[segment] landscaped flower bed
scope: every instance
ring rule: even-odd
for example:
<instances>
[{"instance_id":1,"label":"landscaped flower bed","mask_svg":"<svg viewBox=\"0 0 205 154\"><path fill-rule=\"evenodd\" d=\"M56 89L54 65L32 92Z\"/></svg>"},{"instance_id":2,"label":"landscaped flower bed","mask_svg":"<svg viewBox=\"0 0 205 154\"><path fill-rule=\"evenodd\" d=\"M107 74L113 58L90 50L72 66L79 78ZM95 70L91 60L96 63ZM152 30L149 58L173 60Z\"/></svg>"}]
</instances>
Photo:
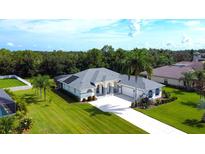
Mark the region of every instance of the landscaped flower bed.
<instances>
[{"instance_id":1,"label":"landscaped flower bed","mask_svg":"<svg viewBox=\"0 0 205 154\"><path fill-rule=\"evenodd\" d=\"M138 108L145 109L157 106L168 103L175 101L178 98L175 96L171 96L171 94L169 92L163 91L162 96L162 98L154 99L156 100L151 100L147 97L140 99L140 101L138 102L134 102L131 104L131 108Z\"/></svg>"}]
</instances>

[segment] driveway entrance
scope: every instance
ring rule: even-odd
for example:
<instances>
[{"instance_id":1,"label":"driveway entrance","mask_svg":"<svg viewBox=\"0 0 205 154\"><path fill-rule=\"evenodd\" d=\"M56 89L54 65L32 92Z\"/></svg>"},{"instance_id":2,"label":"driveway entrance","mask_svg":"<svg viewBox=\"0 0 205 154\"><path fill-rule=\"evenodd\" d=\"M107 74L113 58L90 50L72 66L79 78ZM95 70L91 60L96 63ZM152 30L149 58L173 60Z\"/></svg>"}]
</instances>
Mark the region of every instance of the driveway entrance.
<instances>
[{"instance_id":1,"label":"driveway entrance","mask_svg":"<svg viewBox=\"0 0 205 154\"><path fill-rule=\"evenodd\" d=\"M107 96L98 97L98 98L96 101L88 102L92 105L96 107L105 112L109 112L113 113L122 118L128 121L134 125L141 128L142 129L151 134L170 134L174 135L181 134L185 134L185 133L175 128L161 122L148 116L137 111L131 108L130 109L131 101L127 96L123 95L116 95L118 96L110 95L105 95Z\"/></svg>"}]
</instances>

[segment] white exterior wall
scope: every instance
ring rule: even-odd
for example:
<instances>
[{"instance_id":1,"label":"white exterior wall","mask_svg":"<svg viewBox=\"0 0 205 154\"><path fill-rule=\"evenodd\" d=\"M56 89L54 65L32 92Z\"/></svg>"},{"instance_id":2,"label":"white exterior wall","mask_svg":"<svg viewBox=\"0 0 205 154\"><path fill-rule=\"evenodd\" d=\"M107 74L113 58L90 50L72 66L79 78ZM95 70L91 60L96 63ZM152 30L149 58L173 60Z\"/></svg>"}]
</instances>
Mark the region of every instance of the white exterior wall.
<instances>
[{"instance_id":1,"label":"white exterior wall","mask_svg":"<svg viewBox=\"0 0 205 154\"><path fill-rule=\"evenodd\" d=\"M93 91L92 93L87 93L88 89L81 90L81 91L70 86L65 83L62 83L63 87L62 88L67 91L79 98L79 99L81 102L84 98L85 99L87 100L89 96L95 96L95 90L96 90L95 88L91 88L92 92ZM144 94L148 96L149 91L145 91L141 89L135 89L137 90L136 95L137 99ZM152 90L153 96L153 97L149 99L153 99L160 98L162 95L162 89L160 88L159 87L160 91L159 95L156 96L155 93L156 88ZM107 88L108 83L111 83L111 86L114 86L114 82L116 81L110 82L112 81L108 81L103 83L99 83L96 85L100 84L98 85L103 85L105 89L106 88ZM135 88L131 86L122 84L119 84L119 86L123 86L133 89L133 99L134 97L134 92ZM122 93L120 89L119 93Z\"/></svg>"},{"instance_id":2,"label":"white exterior wall","mask_svg":"<svg viewBox=\"0 0 205 154\"><path fill-rule=\"evenodd\" d=\"M162 96L162 90L163 89L159 88L160 92L159 90L159 95L156 95L155 91L157 90L155 89L152 90L153 95L152 98L149 99L155 99L163 97ZM148 92L147 90L146 95L148 95L149 91Z\"/></svg>"},{"instance_id":3,"label":"white exterior wall","mask_svg":"<svg viewBox=\"0 0 205 154\"><path fill-rule=\"evenodd\" d=\"M152 75L151 80L164 84L164 80L167 79L169 85L178 86L184 86L184 85L183 81L182 81L175 79L165 78L154 76L153 77Z\"/></svg>"},{"instance_id":4,"label":"white exterior wall","mask_svg":"<svg viewBox=\"0 0 205 154\"><path fill-rule=\"evenodd\" d=\"M168 84L178 86L184 86L183 81L180 81L176 79L168 79Z\"/></svg>"},{"instance_id":5,"label":"white exterior wall","mask_svg":"<svg viewBox=\"0 0 205 154\"><path fill-rule=\"evenodd\" d=\"M152 75L151 80L161 83L164 83L164 78L153 76Z\"/></svg>"},{"instance_id":6,"label":"white exterior wall","mask_svg":"<svg viewBox=\"0 0 205 154\"><path fill-rule=\"evenodd\" d=\"M64 83L63 84L63 89L78 97L80 98L80 91L79 90L72 87Z\"/></svg>"},{"instance_id":7,"label":"white exterior wall","mask_svg":"<svg viewBox=\"0 0 205 154\"><path fill-rule=\"evenodd\" d=\"M87 93L87 92L89 89L87 89L80 91L80 95L79 98L80 96L80 101L83 101L81 100L86 99L87 100L89 96L95 96L95 89L93 88L90 89L93 91L92 93Z\"/></svg>"},{"instance_id":8,"label":"white exterior wall","mask_svg":"<svg viewBox=\"0 0 205 154\"><path fill-rule=\"evenodd\" d=\"M137 91L136 97L138 97L136 99L140 98L140 95L141 97L144 93L147 97L150 90L146 91L145 91L141 89L136 89ZM155 91L157 90L155 89L152 90L153 96L153 97L149 99L155 99L163 97L162 96L162 90L163 89L159 88L160 92L159 90L159 95L156 95ZM123 86L131 88L134 90L135 88L130 86L121 84L121 86ZM133 93L133 98L134 96L134 91Z\"/></svg>"},{"instance_id":9,"label":"white exterior wall","mask_svg":"<svg viewBox=\"0 0 205 154\"><path fill-rule=\"evenodd\" d=\"M86 99L87 100L89 96L94 96L95 95L94 88L91 88L91 90L94 92L90 93L88 93L86 92L90 89L87 89L81 91L66 84L67 83L62 83L63 85L63 89L74 95L79 98L80 102L81 101L84 99Z\"/></svg>"}]
</instances>

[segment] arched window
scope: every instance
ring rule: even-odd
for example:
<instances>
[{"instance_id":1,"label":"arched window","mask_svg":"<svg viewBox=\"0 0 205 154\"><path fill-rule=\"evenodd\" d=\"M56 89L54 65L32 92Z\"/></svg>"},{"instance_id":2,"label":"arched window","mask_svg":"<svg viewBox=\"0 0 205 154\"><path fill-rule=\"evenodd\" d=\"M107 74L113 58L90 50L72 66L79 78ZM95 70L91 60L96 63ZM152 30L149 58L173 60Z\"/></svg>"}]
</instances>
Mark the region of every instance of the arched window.
<instances>
[{"instance_id":1,"label":"arched window","mask_svg":"<svg viewBox=\"0 0 205 154\"><path fill-rule=\"evenodd\" d=\"M158 87L155 91L155 95L158 96L160 92L160 91Z\"/></svg>"},{"instance_id":2,"label":"arched window","mask_svg":"<svg viewBox=\"0 0 205 154\"><path fill-rule=\"evenodd\" d=\"M97 88L96 93L98 94L100 91L100 85L97 85Z\"/></svg>"},{"instance_id":3,"label":"arched window","mask_svg":"<svg viewBox=\"0 0 205 154\"><path fill-rule=\"evenodd\" d=\"M89 90L88 88L87 93L92 93L93 92L90 88Z\"/></svg>"},{"instance_id":4,"label":"arched window","mask_svg":"<svg viewBox=\"0 0 205 154\"><path fill-rule=\"evenodd\" d=\"M153 94L152 90L151 89L148 93L148 97L151 98L152 98Z\"/></svg>"},{"instance_id":5,"label":"arched window","mask_svg":"<svg viewBox=\"0 0 205 154\"><path fill-rule=\"evenodd\" d=\"M107 85L108 89L107 93L109 93L107 94L111 93L111 83L108 83Z\"/></svg>"}]
</instances>

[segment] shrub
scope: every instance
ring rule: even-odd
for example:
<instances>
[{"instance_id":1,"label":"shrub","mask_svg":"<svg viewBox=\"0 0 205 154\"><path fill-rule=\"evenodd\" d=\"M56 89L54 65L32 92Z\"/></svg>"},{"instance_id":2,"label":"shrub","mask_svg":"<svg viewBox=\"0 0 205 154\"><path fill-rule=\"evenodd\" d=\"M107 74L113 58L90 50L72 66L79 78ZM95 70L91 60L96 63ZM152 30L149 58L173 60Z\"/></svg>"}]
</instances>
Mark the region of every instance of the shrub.
<instances>
[{"instance_id":1,"label":"shrub","mask_svg":"<svg viewBox=\"0 0 205 154\"><path fill-rule=\"evenodd\" d=\"M170 93L165 91L164 89L162 93L162 94L164 98L170 98L171 94Z\"/></svg>"},{"instance_id":2,"label":"shrub","mask_svg":"<svg viewBox=\"0 0 205 154\"><path fill-rule=\"evenodd\" d=\"M27 117L22 119L21 119L19 123L19 125L17 129L17 132L20 133L21 133L25 130L27 130L31 128L33 123L32 119Z\"/></svg>"},{"instance_id":3,"label":"shrub","mask_svg":"<svg viewBox=\"0 0 205 154\"><path fill-rule=\"evenodd\" d=\"M17 102L16 100L16 111L23 112L25 115L27 112L27 110L26 103L22 101L18 100Z\"/></svg>"},{"instance_id":4,"label":"shrub","mask_svg":"<svg viewBox=\"0 0 205 154\"><path fill-rule=\"evenodd\" d=\"M86 102L86 100L87 99L83 98L82 102Z\"/></svg>"},{"instance_id":5,"label":"shrub","mask_svg":"<svg viewBox=\"0 0 205 154\"><path fill-rule=\"evenodd\" d=\"M162 102L162 104L168 103L169 101L169 99L163 99Z\"/></svg>"},{"instance_id":6,"label":"shrub","mask_svg":"<svg viewBox=\"0 0 205 154\"><path fill-rule=\"evenodd\" d=\"M169 102L175 101L177 98L176 96L172 96L169 100Z\"/></svg>"},{"instance_id":7,"label":"shrub","mask_svg":"<svg viewBox=\"0 0 205 154\"><path fill-rule=\"evenodd\" d=\"M142 103L148 103L149 102L149 98L147 97L143 98L141 100Z\"/></svg>"},{"instance_id":8,"label":"shrub","mask_svg":"<svg viewBox=\"0 0 205 154\"><path fill-rule=\"evenodd\" d=\"M131 103L131 108L135 108L136 107L136 103L134 102Z\"/></svg>"},{"instance_id":9,"label":"shrub","mask_svg":"<svg viewBox=\"0 0 205 154\"><path fill-rule=\"evenodd\" d=\"M96 96L94 96L93 95L92 100L97 100Z\"/></svg>"},{"instance_id":10,"label":"shrub","mask_svg":"<svg viewBox=\"0 0 205 154\"><path fill-rule=\"evenodd\" d=\"M15 118L11 116L7 116L7 117L0 118L0 134L9 134L13 133L14 127Z\"/></svg>"},{"instance_id":11,"label":"shrub","mask_svg":"<svg viewBox=\"0 0 205 154\"><path fill-rule=\"evenodd\" d=\"M25 115L25 113L23 112L17 111L15 115L16 118L18 119L22 119Z\"/></svg>"},{"instance_id":12,"label":"shrub","mask_svg":"<svg viewBox=\"0 0 205 154\"><path fill-rule=\"evenodd\" d=\"M161 99L156 99L155 102L156 102L155 105L160 105L161 103Z\"/></svg>"},{"instance_id":13,"label":"shrub","mask_svg":"<svg viewBox=\"0 0 205 154\"><path fill-rule=\"evenodd\" d=\"M88 99L88 101L92 101L92 96L89 96Z\"/></svg>"},{"instance_id":14,"label":"shrub","mask_svg":"<svg viewBox=\"0 0 205 154\"><path fill-rule=\"evenodd\" d=\"M144 97L146 98L142 98L140 102L138 103L140 108L141 108L145 109L149 107L149 105L153 102L151 101L150 101L148 97Z\"/></svg>"}]
</instances>

